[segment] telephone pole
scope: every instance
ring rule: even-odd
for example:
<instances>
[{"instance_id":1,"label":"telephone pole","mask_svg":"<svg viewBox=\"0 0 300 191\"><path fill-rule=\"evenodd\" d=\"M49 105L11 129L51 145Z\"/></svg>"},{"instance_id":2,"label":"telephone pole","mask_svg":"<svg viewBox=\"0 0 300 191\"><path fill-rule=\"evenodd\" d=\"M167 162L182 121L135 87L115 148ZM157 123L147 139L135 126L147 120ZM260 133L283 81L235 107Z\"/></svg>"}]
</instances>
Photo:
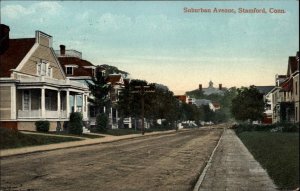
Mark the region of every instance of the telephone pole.
<instances>
[{"instance_id":1,"label":"telephone pole","mask_svg":"<svg viewBox=\"0 0 300 191\"><path fill-rule=\"evenodd\" d=\"M146 93L150 93L155 92L154 88L153 86L145 85L142 85L138 86L134 86L134 90L130 92L132 93L136 93L140 95L141 97L141 110L142 126L142 135L146 134L145 133L144 122L144 96Z\"/></svg>"}]
</instances>

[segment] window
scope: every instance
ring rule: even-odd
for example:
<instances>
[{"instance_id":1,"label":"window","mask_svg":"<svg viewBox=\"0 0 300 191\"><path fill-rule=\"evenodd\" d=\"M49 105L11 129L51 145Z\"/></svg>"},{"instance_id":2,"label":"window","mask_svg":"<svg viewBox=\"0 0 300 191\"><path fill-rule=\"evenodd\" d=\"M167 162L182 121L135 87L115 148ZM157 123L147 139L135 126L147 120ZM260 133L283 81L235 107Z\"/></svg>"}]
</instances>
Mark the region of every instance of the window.
<instances>
[{"instance_id":1,"label":"window","mask_svg":"<svg viewBox=\"0 0 300 191\"><path fill-rule=\"evenodd\" d=\"M37 75L42 76L52 77L52 69L49 65L49 64L43 61L39 61L41 62L37 63Z\"/></svg>"},{"instance_id":2,"label":"window","mask_svg":"<svg viewBox=\"0 0 300 191\"><path fill-rule=\"evenodd\" d=\"M96 76L95 73L95 69L92 68L92 76L95 77Z\"/></svg>"},{"instance_id":3,"label":"window","mask_svg":"<svg viewBox=\"0 0 300 191\"><path fill-rule=\"evenodd\" d=\"M30 91L28 90L23 90L23 109L24 111L28 111L32 108L30 108L31 104L30 101L31 103L30 96Z\"/></svg>"},{"instance_id":4,"label":"window","mask_svg":"<svg viewBox=\"0 0 300 191\"><path fill-rule=\"evenodd\" d=\"M52 77L52 68L50 67L48 67L47 74L48 77Z\"/></svg>"},{"instance_id":5,"label":"window","mask_svg":"<svg viewBox=\"0 0 300 191\"><path fill-rule=\"evenodd\" d=\"M43 64L40 63L38 64L37 65L37 75L41 75L41 65Z\"/></svg>"},{"instance_id":6,"label":"window","mask_svg":"<svg viewBox=\"0 0 300 191\"><path fill-rule=\"evenodd\" d=\"M73 75L73 67L66 67L66 74L69 75Z\"/></svg>"}]
</instances>

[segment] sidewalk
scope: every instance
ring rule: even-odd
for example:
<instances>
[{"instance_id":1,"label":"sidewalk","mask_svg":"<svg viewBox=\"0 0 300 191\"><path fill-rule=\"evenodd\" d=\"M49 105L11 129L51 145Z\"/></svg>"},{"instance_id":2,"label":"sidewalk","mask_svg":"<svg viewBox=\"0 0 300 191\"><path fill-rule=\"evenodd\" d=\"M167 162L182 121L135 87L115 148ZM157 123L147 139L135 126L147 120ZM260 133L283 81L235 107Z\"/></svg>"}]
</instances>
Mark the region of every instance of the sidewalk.
<instances>
[{"instance_id":1,"label":"sidewalk","mask_svg":"<svg viewBox=\"0 0 300 191\"><path fill-rule=\"evenodd\" d=\"M217 147L211 161L208 161L206 168L203 172L198 181L194 190L208 191L217 190L215 191L226 190L231 190L267 191L276 190L276 187L266 172L254 158L244 145L236 135L234 131L226 128Z\"/></svg>"},{"instance_id":2,"label":"sidewalk","mask_svg":"<svg viewBox=\"0 0 300 191\"><path fill-rule=\"evenodd\" d=\"M84 139L79 141L75 141L59 143L46 145L34 146L18 148L10 149L0 150L0 157L5 157L30 153L38 152L47 151L66 148L76 147L90 145L105 143L113 142L126 139L131 139L141 137L157 135L164 134L171 134L177 132L174 130L168 130L170 131L157 132L145 133L145 135L137 134L132 134L120 136L114 136L102 134L98 134L106 137L90 139Z\"/></svg>"}]
</instances>

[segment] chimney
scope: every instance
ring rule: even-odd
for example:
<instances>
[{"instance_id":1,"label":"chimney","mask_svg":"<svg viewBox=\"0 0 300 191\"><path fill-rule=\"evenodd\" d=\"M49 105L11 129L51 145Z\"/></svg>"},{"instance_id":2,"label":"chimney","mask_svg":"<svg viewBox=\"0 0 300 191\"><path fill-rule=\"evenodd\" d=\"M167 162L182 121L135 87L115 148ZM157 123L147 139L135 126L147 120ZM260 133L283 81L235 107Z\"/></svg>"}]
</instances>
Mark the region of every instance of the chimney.
<instances>
[{"instance_id":1,"label":"chimney","mask_svg":"<svg viewBox=\"0 0 300 191\"><path fill-rule=\"evenodd\" d=\"M61 56L65 56L65 45L60 45L60 54Z\"/></svg>"},{"instance_id":2,"label":"chimney","mask_svg":"<svg viewBox=\"0 0 300 191\"><path fill-rule=\"evenodd\" d=\"M219 84L219 90L222 90L222 84Z\"/></svg>"},{"instance_id":3,"label":"chimney","mask_svg":"<svg viewBox=\"0 0 300 191\"><path fill-rule=\"evenodd\" d=\"M1 31L0 38L0 54L3 54L9 47L9 33L10 29L9 26L2 24L0 24L0 33Z\"/></svg>"},{"instance_id":4,"label":"chimney","mask_svg":"<svg viewBox=\"0 0 300 191\"><path fill-rule=\"evenodd\" d=\"M199 84L199 90L202 91L202 84Z\"/></svg>"}]
</instances>

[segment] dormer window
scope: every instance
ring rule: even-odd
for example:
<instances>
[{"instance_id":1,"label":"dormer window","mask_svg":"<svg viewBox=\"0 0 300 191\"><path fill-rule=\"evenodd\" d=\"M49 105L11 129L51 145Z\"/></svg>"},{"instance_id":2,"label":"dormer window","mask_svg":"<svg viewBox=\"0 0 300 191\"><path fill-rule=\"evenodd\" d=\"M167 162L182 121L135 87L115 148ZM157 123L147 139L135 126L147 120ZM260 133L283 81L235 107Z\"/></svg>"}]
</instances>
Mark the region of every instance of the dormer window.
<instances>
[{"instance_id":1,"label":"dormer window","mask_svg":"<svg viewBox=\"0 0 300 191\"><path fill-rule=\"evenodd\" d=\"M66 74L69 75L73 75L73 67L66 67Z\"/></svg>"},{"instance_id":2,"label":"dormer window","mask_svg":"<svg viewBox=\"0 0 300 191\"><path fill-rule=\"evenodd\" d=\"M72 64L68 64L70 65L65 65L65 71L66 75L74 75L74 68L78 68L78 65Z\"/></svg>"}]
</instances>

